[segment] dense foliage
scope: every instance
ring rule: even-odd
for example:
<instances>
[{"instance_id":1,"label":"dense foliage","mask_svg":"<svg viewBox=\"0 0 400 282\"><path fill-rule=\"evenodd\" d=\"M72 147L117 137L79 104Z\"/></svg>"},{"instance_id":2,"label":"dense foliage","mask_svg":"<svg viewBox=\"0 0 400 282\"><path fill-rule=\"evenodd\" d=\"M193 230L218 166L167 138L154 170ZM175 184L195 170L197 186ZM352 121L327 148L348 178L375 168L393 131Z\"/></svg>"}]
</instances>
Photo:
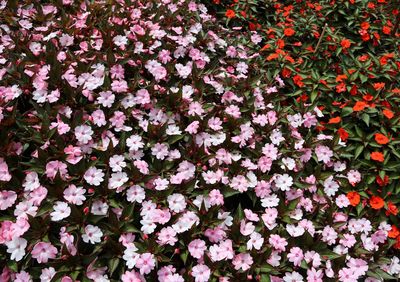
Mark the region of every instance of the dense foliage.
<instances>
[{"instance_id":1,"label":"dense foliage","mask_svg":"<svg viewBox=\"0 0 400 282\"><path fill-rule=\"evenodd\" d=\"M400 224L398 213L400 187L399 104L400 85L399 12L395 1L283 1L251 0L223 1L155 0L64 1L0 1L0 281L153 281L170 282L193 281L380 281L400 278L400 262L396 253L400 247Z\"/></svg>"}]
</instances>

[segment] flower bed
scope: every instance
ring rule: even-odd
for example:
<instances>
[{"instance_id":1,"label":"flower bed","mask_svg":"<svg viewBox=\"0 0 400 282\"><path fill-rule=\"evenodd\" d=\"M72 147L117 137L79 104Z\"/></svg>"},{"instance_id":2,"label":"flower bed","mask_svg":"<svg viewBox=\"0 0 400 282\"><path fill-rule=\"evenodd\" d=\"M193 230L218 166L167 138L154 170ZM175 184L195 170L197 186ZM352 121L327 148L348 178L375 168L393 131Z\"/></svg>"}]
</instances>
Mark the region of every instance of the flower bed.
<instances>
[{"instance_id":1,"label":"flower bed","mask_svg":"<svg viewBox=\"0 0 400 282\"><path fill-rule=\"evenodd\" d=\"M63 0L46 3L0 1L0 258L2 268L1 281L248 281L379 281L399 278L400 263L395 251L400 247L398 212L398 157L397 148L399 51L394 19L397 14L382 3L337 4L326 6L302 2L297 6L265 2L262 10L253 9L262 1L237 2L232 6L213 3L209 12L204 4L188 0L84 2ZM344 29L342 6L358 16ZM370 5L378 5L386 18L376 21ZM216 12L229 19L227 27L211 14ZM236 27L250 18L248 31ZM375 34L383 24L395 35L383 28L380 40ZM252 12L266 16L255 21ZM354 28L361 21L363 33Z\"/></svg>"}]
</instances>

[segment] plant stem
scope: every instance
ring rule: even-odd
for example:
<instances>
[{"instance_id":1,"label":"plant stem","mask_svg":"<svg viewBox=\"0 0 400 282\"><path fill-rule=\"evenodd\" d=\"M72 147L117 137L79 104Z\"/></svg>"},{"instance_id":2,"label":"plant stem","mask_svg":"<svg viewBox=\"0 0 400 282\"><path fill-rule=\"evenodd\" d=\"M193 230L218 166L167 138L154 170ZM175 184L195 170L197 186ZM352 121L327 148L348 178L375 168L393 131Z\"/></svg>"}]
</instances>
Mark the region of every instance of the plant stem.
<instances>
[{"instance_id":1,"label":"plant stem","mask_svg":"<svg viewBox=\"0 0 400 282\"><path fill-rule=\"evenodd\" d=\"M314 53L316 53L318 49L323 37L325 32L328 25L329 24L325 23L324 27L319 39L316 47L314 51Z\"/></svg>"}]
</instances>

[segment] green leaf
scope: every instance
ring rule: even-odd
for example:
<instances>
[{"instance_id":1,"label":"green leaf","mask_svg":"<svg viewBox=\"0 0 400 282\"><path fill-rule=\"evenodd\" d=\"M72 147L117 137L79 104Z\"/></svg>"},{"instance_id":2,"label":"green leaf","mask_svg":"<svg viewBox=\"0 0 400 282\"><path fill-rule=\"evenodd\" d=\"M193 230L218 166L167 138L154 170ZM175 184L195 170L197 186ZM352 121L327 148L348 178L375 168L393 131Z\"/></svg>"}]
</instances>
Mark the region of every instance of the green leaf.
<instances>
[{"instance_id":1,"label":"green leaf","mask_svg":"<svg viewBox=\"0 0 400 282\"><path fill-rule=\"evenodd\" d=\"M118 266L120 259L118 258L113 258L109 260L108 264L110 275L111 276L114 272Z\"/></svg>"},{"instance_id":2,"label":"green leaf","mask_svg":"<svg viewBox=\"0 0 400 282\"><path fill-rule=\"evenodd\" d=\"M365 122L367 126L369 126L370 118L370 116L368 114L364 113L361 115L361 119Z\"/></svg>"},{"instance_id":3,"label":"green leaf","mask_svg":"<svg viewBox=\"0 0 400 282\"><path fill-rule=\"evenodd\" d=\"M355 151L354 160L358 158L361 153L363 152L364 148L365 147L361 145L360 147L359 145Z\"/></svg>"},{"instance_id":4,"label":"green leaf","mask_svg":"<svg viewBox=\"0 0 400 282\"><path fill-rule=\"evenodd\" d=\"M270 282L271 280L270 279L270 275L266 274L262 274L261 277L260 281L263 282Z\"/></svg>"}]
</instances>

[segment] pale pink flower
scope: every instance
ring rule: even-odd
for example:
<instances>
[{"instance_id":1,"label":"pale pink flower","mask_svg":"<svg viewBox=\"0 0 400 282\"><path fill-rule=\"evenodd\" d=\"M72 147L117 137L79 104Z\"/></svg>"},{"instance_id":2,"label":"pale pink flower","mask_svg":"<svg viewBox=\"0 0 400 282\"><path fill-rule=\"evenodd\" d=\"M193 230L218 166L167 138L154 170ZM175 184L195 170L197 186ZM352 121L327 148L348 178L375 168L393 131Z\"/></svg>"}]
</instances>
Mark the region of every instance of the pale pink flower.
<instances>
[{"instance_id":1,"label":"pale pink flower","mask_svg":"<svg viewBox=\"0 0 400 282\"><path fill-rule=\"evenodd\" d=\"M56 248L50 243L44 242L38 242L34 247L31 252L32 257L36 259L39 263L47 263L49 259L55 259L58 252Z\"/></svg>"},{"instance_id":2,"label":"pale pink flower","mask_svg":"<svg viewBox=\"0 0 400 282\"><path fill-rule=\"evenodd\" d=\"M233 264L235 269L237 270L241 269L243 271L250 269L250 268L253 263L253 259L250 254L244 253L240 253L233 258L232 263Z\"/></svg>"}]
</instances>

